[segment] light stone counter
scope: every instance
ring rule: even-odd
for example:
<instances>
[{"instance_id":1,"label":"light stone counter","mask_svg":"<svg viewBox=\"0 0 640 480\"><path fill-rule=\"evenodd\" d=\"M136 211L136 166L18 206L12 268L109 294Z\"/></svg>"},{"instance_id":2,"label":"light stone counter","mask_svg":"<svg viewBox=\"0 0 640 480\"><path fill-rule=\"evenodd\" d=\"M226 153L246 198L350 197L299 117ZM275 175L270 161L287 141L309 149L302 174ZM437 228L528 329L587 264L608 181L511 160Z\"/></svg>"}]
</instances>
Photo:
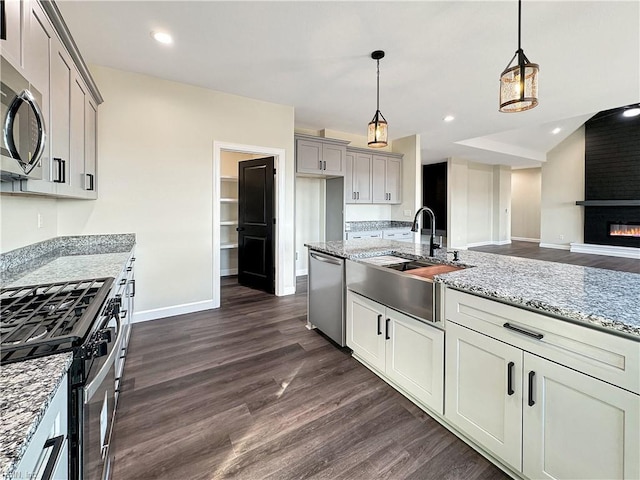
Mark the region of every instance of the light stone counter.
<instances>
[{"instance_id":1,"label":"light stone counter","mask_svg":"<svg viewBox=\"0 0 640 480\"><path fill-rule=\"evenodd\" d=\"M397 254L438 263L454 264L474 267L436 276L435 280L450 287L581 324L594 327L640 341L640 274L617 271L470 251L459 251L459 262L453 262L453 253L442 249L436 250L435 257L428 257L428 245L414 244L376 239L305 244L308 248L346 259L356 260L373 256Z\"/></svg>"}]
</instances>

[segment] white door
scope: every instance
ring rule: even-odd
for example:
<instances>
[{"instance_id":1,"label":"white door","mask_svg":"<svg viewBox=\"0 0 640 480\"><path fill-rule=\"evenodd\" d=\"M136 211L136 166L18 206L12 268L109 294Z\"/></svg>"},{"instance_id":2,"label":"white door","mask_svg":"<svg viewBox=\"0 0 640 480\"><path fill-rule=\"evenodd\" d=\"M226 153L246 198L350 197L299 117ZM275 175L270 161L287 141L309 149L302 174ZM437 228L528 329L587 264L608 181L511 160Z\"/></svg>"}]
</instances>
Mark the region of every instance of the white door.
<instances>
[{"instance_id":1,"label":"white door","mask_svg":"<svg viewBox=\"0 0 640 480\"><path fill-rule=\"evenodd\" d=\"M533 372L531 383L533 388L530 395L528 387L524 400L523 426L524 432L523 455L523 472L528 478L545 479L640 479L640 397L624 390L531 354L525 352L524 363L525 384L529 384L529 373Z\"/></svg>"},{"instance_id":2,"label":"white door","mask_svg":"<svg viewBox=\"0 0 640 480\"><path fill-rule=\"evenodd\" d=\"M460 429L517 471L521 471L522 443L522 360L523 352L519 349L448 321L446 331L445 417Z\"/></svg>"},{"instance_id":3,"label":"white door","mask_svg":"<svg viewBox=\"0 0 640 480\"><path fill-rule=\"evenodd\" d=\"M386 308L387 316L390 320L389 335L386 346L386 374L391 380L426 406L441 414L443 413L444 354L444 332L391 309Z\"/></svg>"},{"instance_id":4,"label":"white door","mask_svg":"<svg viewBox=\"0 0 640 480\"><path fill-rule=\"evenodd\" d=\"M384 373L385 367L385 320L384 316L385 310L384 306L349 291L347 295L347 344L352 350L355 355L372 367Z\"/></svg>"}]
</instances>

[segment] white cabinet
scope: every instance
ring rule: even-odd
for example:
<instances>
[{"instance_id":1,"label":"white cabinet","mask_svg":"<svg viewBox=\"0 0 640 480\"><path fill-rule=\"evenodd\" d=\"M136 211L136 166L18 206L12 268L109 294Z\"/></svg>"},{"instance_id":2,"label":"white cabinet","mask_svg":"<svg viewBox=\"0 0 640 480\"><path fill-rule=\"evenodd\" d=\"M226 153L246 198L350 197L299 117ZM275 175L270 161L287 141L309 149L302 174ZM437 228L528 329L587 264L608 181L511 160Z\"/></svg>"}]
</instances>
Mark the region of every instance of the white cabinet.
<instances>
[{"instance_id":1,"label":"white cabinet","mask_svg":"<svg viewBox=\"0 0 640 480\"><path fill-rule=\"evenodd\" d=\"M18 180L8 187L7 191L65 197L96 199L97 121L97 106L102 99L57 9L49 2L41 2L34 0L9 0L6 4L8 27L7 40L2 42L2 55L9 60L42 95L41 108L45 120L46 144L41 160L42 170L42 180Z\"/></svg>"},{"instance_id":2,"label":"white cabinet","mask_svg":"<svg viewBox=\"0 0 640 480\"><path fill-rule=\"evenodd\" d=\"M521 412L522 408L522 351L516 348L450 322L446 328L445 417L463 432L508 464L518 472L521 468L522 434ZM511 389L509 389L509 375L511 375Z\"/></svg>"},{"instance_id":3,"label":"white cabinet","mask_svg":"<svg viewBox=\"0 0 640 480\"><path fill-rule=\"evenodd\" d=\"M479 445L526 478L569 479L631 479L640 477L640 396L598 378L605 376L635 390L636 386L638 346L637 342L552 319L536 313L448 289L445 294L446 338L445 417L449 422Z\"/></svg>"},{"instance_id":4,"label":"white cabinet","mask_svg":"<svg viewBox=\"0 0 640 480\"><path fill-rule=\"evenodd\" d=\"M401 203L401 158L384 155L373 155L373 170L372 193L373 203L379 203L396 204Z\"/></svg>"},{"instance_id":5,"label":"white cabinet","mask_svg":"<svg viewBox=\"0 0 640 480\"><path fill-rule=\"evenodd\" d=\"M32 435L12 478L22 478L26 479L41 478L47 466L52 469L52 474L49 478L56 480L66 480L68 475L67 404L68 400L67 375L65 374L60 383L35 431Z\"/></svg>"},{"instance_id":6,"label":"white cabinet","mask_svg":"<svg viewBox=\"0 0 640 480\"><path fill-rule=\"evenodd\" d=\"M308 174L324 176L344 176L346 168L346 145L350 142L334 139L330 139L298 134L296 137L296 172L300 174Z\"/></svg>"},{"instance_id":7,"label":"white cabinet","mask_svg":"<svg viewBox=\"0 0 640 480\"><path fill-rule=\"evenodd\" d=\"M383 238L383 232L380 230L373 230L371 231L350 231L346 232L346 240L370 239L373 238Z\"/></svg>"},{"instance_id":8,"label":"white cabinet","mask_svg":"<svg viewBox=\"0 0 640 480\"><path fill-rule=\"evenodd\" d=\"M347 295L347 344L353 351L354 356L368 366L375 370L390 383L420 404L441 414L443 410L444 332L348 290Z\"/></svg>"},{"instance_id":9,"label":"white cabinet","mask_svg":"<svg viewBox=\"0 0 640 480\"><path fill-rule=\"evenodd\" d=\"M372 154L355 151L347 151L347 162L345 178L345 203L372 203Z\"/></svg>"},{"instance_id":10,"label":"white cabinet","mask_svg":"<svg viewBox=\"0 0 640 480\"><path fill-rule=\"evenodd\" d=\"M388 153L384 154L376 153L370 150L353 147L347 147L347 165L345 177L345 203L400 204L401 200L402 155Z\"/></svg>"},{"instance_id":11,"label":"white cabinet","mask_svg":"<svg viewBox=\"0 0 640 480\"><path fill-rule=\"evenodd\" d=\"M4 13L5 17L6 39L0 41L0 51L3 57L9 61L17 71L21 72L23 65L24 24L21 19L23 19L27 8L27 4L20 0L6 0Z\"/></svg>"},{"instance_id":12,"label":"white cabinet","mask_svg":"<svg viewBox=\"0 0 640 480\"><path fill-rule=\"evenodd\" d=\"M413 243L414 239L414 232L412 232L410 228L398 228L394 229L383 229L383 238L385 239L398 241L411 242Z\"/></svg>"}]
</instances>

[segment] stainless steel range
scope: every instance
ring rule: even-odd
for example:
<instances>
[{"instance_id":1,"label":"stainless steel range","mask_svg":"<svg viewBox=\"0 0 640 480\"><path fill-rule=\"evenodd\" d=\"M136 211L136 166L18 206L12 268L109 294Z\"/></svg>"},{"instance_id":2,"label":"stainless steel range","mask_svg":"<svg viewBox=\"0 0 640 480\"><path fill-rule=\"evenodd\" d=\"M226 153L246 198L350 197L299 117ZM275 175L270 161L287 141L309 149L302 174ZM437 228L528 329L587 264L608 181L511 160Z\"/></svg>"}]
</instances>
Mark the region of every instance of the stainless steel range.
<instances>
[{"instance_id":1,"label":"stainless steel range","mask_svg":"<svg viewBox=\"0 0 640 480\"><path fill-rule=\"evenodd\" d=\"M109 478L109 443L115 411L115 395L116 359L124 330L121 326L120 315L121 298L110 294L114 278L100 278L40 285L4 288L0 291L0 363L7 364L64 352L73 352L73 359L68 378L68 421L69 477L75 479Z\"/></svg>"}]
</instances>

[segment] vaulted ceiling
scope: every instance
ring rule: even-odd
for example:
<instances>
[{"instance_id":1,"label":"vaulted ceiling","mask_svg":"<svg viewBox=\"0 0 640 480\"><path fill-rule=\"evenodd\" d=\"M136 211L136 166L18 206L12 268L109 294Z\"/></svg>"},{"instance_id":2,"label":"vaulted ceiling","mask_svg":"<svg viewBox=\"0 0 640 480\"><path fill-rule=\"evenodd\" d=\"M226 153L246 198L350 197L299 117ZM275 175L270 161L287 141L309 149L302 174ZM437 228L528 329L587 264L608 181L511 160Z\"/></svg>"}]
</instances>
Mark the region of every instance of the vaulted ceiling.
<instances>
[{"instance_id":1,"label":"vaulted ceiling","mask_svg":"<svg viewBox=\"0 0 640 480\"><path fill-rule=\"evenodd\" d=\"M296 127L334 130L363 135L375 111L376 66L369 54L378 48L387 51L380 64L380 108L388 121L390 139L420 133L424 164L455 156L485 163L500 163L519 167L540 165L546 158L546 153L598 111L640 102L640 1L522 1L522 47L531 61L540 64L540 105L533 110L512 114L498 113L498 78L517 48L517 1L365 1L345 2L323 1L256 2L232 1L73 1L58 1L58 5L87 62L140 73L294 107ZM151 30L166 30L174 36L173 45L160 45L150 37ZM456 117L451 123L442 121L448 114ZM555 135L550 132L557 127L562 129Z\"/></svg>"}]
</instances>

